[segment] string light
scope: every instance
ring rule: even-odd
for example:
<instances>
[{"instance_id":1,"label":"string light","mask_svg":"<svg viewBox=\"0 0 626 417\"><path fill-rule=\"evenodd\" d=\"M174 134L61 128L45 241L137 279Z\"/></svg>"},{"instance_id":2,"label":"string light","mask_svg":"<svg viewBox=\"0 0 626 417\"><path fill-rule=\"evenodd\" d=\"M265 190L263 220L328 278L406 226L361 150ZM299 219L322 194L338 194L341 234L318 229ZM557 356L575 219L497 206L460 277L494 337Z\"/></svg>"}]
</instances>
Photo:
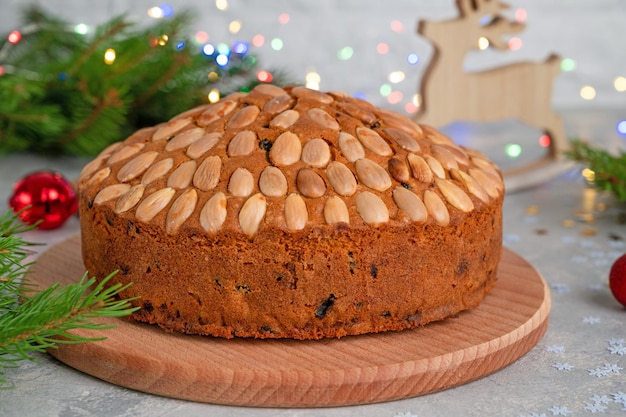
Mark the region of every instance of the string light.
<instances>
[{"instance_id":1,"label":"string light","mask_svg":"<svg viewBox=\"0 0 626 417\"><path fill-rule=\"evenodd\" d=\"M580 97L586 100L593 100L596 96L596 91L594 87L586 85L588 86L583 86L580 90Z\"/></svg>"},{"instance_id":2,"label":"string light","mask_svg":"<svg viewBox=\"0 0 626 417\"><path fill-rule=\"evenodd\" d=\"M507 144L505 147L505 152L509 157L513 159L517 158L521 155L522 151L522 147L518 144Z\"/></svg>"},{"instance_id":3,"label":"string light","mask_svg":"<svg viewBox=\"0 0 626 417\"><path fill-rule=\"evenodd\" d=\"M75 25L73 29L75 33L79 34L80 35L86 35L89 31L89 26L83 23L82 23Z\"/></svg>"},{"instance_id":4,"label":"string light","mask_svg":"<svg viewBox=\"0 0 626 417\"><path fill-rule=\"evenodd\" d=\"M269 71L263 70L259 70L256 74L257 79L261 82L269 83L273 80L273 76Z\"/></svg>"},{"instance_id":5,"label":"string light","mask_svg":"<svg viewBox=\"0 0 626 417\"><path fill-rule=\"evenodd\" d=\"M509 49L514 51L517 50L521 49L523 45L523 41L518 37L513 37L508 41L508 45Z\"/></svg>"},{"instance_id":6,"label":"string light","mask_svg":"<svg viewBox=\"0 0 626 417\"><path fill-rule=\"evenodd\" d=\"M22 36L21 32L17 30L13 30L13 31L9 33L8 38L8 42L12 44L16 44L19 43L22 38Z\"/></svg>"},{"instance_id":7,"label":"string light","mask_svg":"<svg viewBox=\"0 0 626 417\"><path fill-rule=\"evenodd\" d=\"M584 168L581 173L584 178L590 183L593 183L595 180L595 172L592 170L588 168Z\"/></svg>"},{"instance_id":8,"label":"string light","mask_svg":"<svg viewBox=\"0 0 626 417\"><path fill-rule=\"evenodd\" d=\"M354 52L352 47L347 46L343 48L338 51L337 55L340 60L348 60L352 57Z\"/></svg>"},{"instance_id":9,"label":"string light","mask_svg":"<svg viewBox=\"0 0 626 417\"><path fill-rule=\"evenodd\" d=\"M217 72L213 71L212 71L208 73L208 78L209 82L214 82L218 80L219 79L219 75Z\"/></svg>"},{"instance_id":10,"label":"string light","mask_svg":"<svg viewBox=\"0 0 626 417\"><path fill-rule=\"evenodd\" d=\"M626 120L622 120L617 123L616 128L617 131L621 136L626 137Z\"/></svg>"},{"instance_id":11,"label":"string light","mask_svg":"<svg viewBox=\"0 0 626 417\"><path fill-rule=\"evenodd\" d=\"M168 4L163 4L158 7L161 9L161 10L163 17L168 18L172 17L174 14L174 9L172 5Z\"/></svg>"},{"instance_id":12,"label":"string light","mask_svg":"<svg viewBox=\"0 0 626 417\"><path fill-rule=\"evenodd\" d=\"M575 61L570 58L566 58L561 61L561 70L565 72L570 72L575 70L577 65Z\"/></svg>"},{"instance_id":13,"label":"string light","mask_svg":"<svg viewBox=\"0 0 626 417\"><path fill-rule=\"evenodd\" d=\"M215 103L219 101L220 99L220 94L219 90L214 88L208 94L208 101L211 103Z\"/></svg>"},{"instance_id":14,"label":"string light","mask_svg":"<svg viewBox=\"0 0 626 417\"><path fill-rule=\"evenodd\" d=\"M481 50L485 50L489 47L490 43L488 39L485 37L480 37L478 40L478 48Z\"/></svg>"},{"instance_id":15,"label":"string light","mask_svg":"<svg viewBox=\"0 0 626 417\"><path fill-rule=\"evenodd\" d=\"M199 44L207 44L210 38L207 32L203 31L197 31L194 37L195 41Z\"/></svg>"},{"instance_id":16,"label":"string light","mask_svg":"<svg viewBox=\"0 0 626 417\"><path fill-rule=\"evenodd\" d=\"M407 62L411 65L416 65L419 61L420 60L418 55L414 53L410 53L407 57Z\"/></svg>"},{"instance_id":17,"label":"string light","mask_svg":"<svg viewBox=\"0 0 626 417\"><path fill-rule=\"evenodd\" d=\"M227 0L216 0L215 3L216 8L221 11L225 11L228 10L229 5Z\"/></svg>"},{"instance_id":18,"label":"string light","mask_svg":"<svg viewBox=\"0 0 626 417\"><path fill-rule=\"evenodd\" d=\"M232 34L236 34L241 30L242 24L240 20L235 20L229 23L229 32Z\"/></svg>"},{"instance_id":19,"label":"string light","mask_svg":"<svg viewBox=\"0 0 626 417\"><path fill-rule=\"evenodd\" d=\"M376 50L378 54L383 55L387 54L389 51L389 45L383 42L377 44Z\"/></svg>"},{"instance_id":20,"label":"string light","mask_svg":"<svg viewBox=\"0 0 626 417\"><path fill-rule=\"evenodd\" d=\"M321 80L321 76L317 72L313 71L308 71L305 77L305 84L307 88L318 90L320 89Z\"/></svg>"},{"instance_id":21,"label":"string light","mask_svg":"<svg viewBox=\"0 0 626 417\"><path fill-rule=\"evenodd\" d=\"M148 9L147 13L149 17L156 19L160 19L164 17L164 15L163 10L159 7L155 6Z\"/></svg>"},{"instance_id":22,"label":"string light","mask_svg":"<svg viewBox=\"0 0 626 417\"><path fill-rule=\"evenodd\" d=\"M264 45L265 41L265 39L263 35L257 34L252 39L252 45L256 47L261 47Z\"/></svg>"},{"instance_id":23,"label":"string light","mask_svg":"<svg viewBox=\"0 0 626 417\"><path fill-rule=\"evenodd\" d=\"M226 55L222 54L218 54L215 59L216 64L222 68L227 66L229 62L229 57Z\"/></svg>"},{"instance_id":24,"label":"string light","mask_svg":"<svg viewBox=\"0 0 626 417\"><path fill-rule=\"evenodd\" d=\"M110 65L112 65L114 62L116 58L116 52L114 49L110 48L106 50L104 54L104 60L105 64Z\"/></svg>"},{"instance_id":25,"label":"string light","mask_svg":"<svg viewBox=\"0 0 626 417\"><path fill-rule=\"evenodd\" d=\"M402 71L395 71L388 74L388 81L395 84L402 82L405 78L405 73Z\"/></svg>"},{"instance_id":26,"label":"string light","mask_svg":"<svg viewBox=\"0 0 626 417\"><path fill-rule=\"evenodd\" d=\"M164 46L168 44L169 39L168 35L164 34L157 38L157 42L159 46Z\"/></svg>"},{"instance_id":27,"label":"string light","mask_svg":"<svg viewBox=\"0 0 626 417\"><path fill-rule=\"evenodd\" d=\"M289 22L290 18L289 14L285 13L281 13L278 18L279 23L282 24L286 24Z\"/></svg>"},{"instance_id":28,"label":"string light","mask_svg":"<svg viewBox=\"0 0 626 417\"><path fill-rule=\"evenodd\" d=\"M247 42L239 41L234 41L232 47L232 51L237 54L240 55L245 55L249 50L249 45Z\"/></svg>"},{"instance_id":29,"label":"string light","mask_svg":"<svg viewBox=\"0 0 626 417\"><path fill-rule=\"evenodd\" d=\"M626 77L620 76L619 76L614 79L614 83L613 84L616 91L621 92L626 92Z\"/></svg>"},{"instance_id":30,"label":"string light","mask_svg":"<svg viewBox=\"0 0 626 417\"><path fill-rule=\"evenodd\" d=\"M551 143L551 139L548 135L544 134L545 135L541 135L538 142L541 147L549 147Z\"/></svg>"},{"instance_id":31,"label":"string light","mask_svg":"<svg viewBox=\"0 0 626 417\"><path fill-rule=\"evenodd\" d=\"M283 47L284 45L282 39L278 38L275 38L271 40L270 44L273 50L274 49L276 51L280 51Z\"/></svg>"},{"instance_id":32,"label":"string light","mask_svg":"<svg viewBox=\"0 0 626 417\"><path fill-rule=\"evenodd\" d=\"M208 43L204 45L203 46L201 50L204 55L208 56L212 56L215 52L216 51L215 46L209 43Z\"/></svg>"}]
</instances>

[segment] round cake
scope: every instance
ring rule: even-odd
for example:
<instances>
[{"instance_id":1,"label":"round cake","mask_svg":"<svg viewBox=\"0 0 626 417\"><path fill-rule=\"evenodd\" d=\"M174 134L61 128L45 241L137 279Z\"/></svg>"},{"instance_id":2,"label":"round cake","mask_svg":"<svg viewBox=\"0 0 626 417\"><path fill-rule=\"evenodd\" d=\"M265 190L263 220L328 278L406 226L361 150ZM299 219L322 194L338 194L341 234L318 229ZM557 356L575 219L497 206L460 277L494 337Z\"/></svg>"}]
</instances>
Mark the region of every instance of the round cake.
<instances>
[{"instance_id":1,"label":"round cake","mask_svg":"<svg viewBox=\"0 0 626 417\"><path fill-rule=\"evenodd\" d=\"M248 93L233 93L216 103L198 106L162 124L137 131L124 141L111 145L83 169L79 181L82 254L88 273L101 279L118 269L110 283L133 283L120 295L125 298L136 297L134 319L158 325L167 330L229 338L238 337L314 339L414 328L477 306L496 283L496 271L502 248L502 207L504 188L500 170L481 152L456 145L450 138L432 128L343 93L261 84Z\"/></svg>"}]
</instances>

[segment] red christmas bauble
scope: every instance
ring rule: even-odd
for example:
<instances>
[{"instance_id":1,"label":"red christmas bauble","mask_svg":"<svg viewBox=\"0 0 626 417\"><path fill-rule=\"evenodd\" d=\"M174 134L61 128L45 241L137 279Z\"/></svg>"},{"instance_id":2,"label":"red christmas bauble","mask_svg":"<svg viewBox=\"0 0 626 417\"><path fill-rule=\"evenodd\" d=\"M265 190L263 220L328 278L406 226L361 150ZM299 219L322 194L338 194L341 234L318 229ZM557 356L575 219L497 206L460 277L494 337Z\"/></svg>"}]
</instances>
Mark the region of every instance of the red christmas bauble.
<instances>
[{"instance_id":1,"label":"red christmas bauble","mask_svg":"<svg viewBox=\"0 0 626 417\"><path fill-rule=\"evenodd\" d=\"M609 284L611 291L618 302L619 301L622 305L626 306L626 254L624 254L616 260L612 266L609 276Z\"/></svg>"},{"instance_id":2,"label":"red christmas bauble","mask_svg":"<svg viewBox=\"0 0 626 417\"><path fill-rule=\"evenodd\" d=\"M71 184L60 173L49 171L40 171L29 174L14 184L13 193L9 200L9 205L15 213L19 213L20 219L29 225L41 221L37 226L40 229L47 230L57 228L64 224L67 219L77 211L77 201L76 194Z\"/></svg>"}]
</instances>

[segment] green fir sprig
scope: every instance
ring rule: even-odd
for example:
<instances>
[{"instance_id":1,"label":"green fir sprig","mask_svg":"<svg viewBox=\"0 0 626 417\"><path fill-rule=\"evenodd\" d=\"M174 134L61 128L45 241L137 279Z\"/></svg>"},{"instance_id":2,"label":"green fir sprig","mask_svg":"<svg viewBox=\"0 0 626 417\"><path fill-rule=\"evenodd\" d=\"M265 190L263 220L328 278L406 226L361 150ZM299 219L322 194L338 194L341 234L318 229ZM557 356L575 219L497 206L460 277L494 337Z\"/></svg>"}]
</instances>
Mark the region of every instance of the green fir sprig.
<instances>
[{"instance_id":1,"label":"green fir sprig","mask_svg":"<svg viewBox=\"0 0 626 417\"><path fill-rule=\"evenodd\" d=\"M594 146L586 142L579 140L574 140L571 142L572 148L565 154L571 159L587 165L589 169L593 171L594 175L591 182L600 190L608 191L612 193L618 201L626 201L626 152L620 152L616 155L612 154L606 150Z\"/></svg>"},{"instance_id":2,"label":"green fir sprig","mask_svg":"<svg viewBox=\"0 0 626 417\"><path fill-rule=\"evenodd\" d=\"M116 284L107 288L107 282L114 276L114 272L99 283L93 278L88 279L86 274L76 283L61 286L57 283L43 290L35 290L28 280L27 272L32 263L26 261L31 252L26 248L32 245L17 235L32 228L20 223L16 214L8 212L0 217L0 387L7 383L2 370L17 366L20 361L33 360L32 353L45 351L63 344L72 344L98 341L106 337L84 337L72 331L79 329L104 330L113 327L94 320L103 317L117 317L126 316L138 308L132 308L128 299L119 299L118 294L129 286Z\"/></svg>"},{"instance_id":3,"label":"green fir sprig","mask_svg":"<svg viewBox=\"0 0 626 417\"><path fill-rule=\"evenodd\" d=\"M139 128L156 125L196 105L208 102L208 91L217 90L222 97L234 91L249 90L259 83L256 77L257 58L249 52L231 52L227 65L218 64L218 53L202 53L202 47L187 35L195 13L189 10L180 11L171 17L157 20L146 26L138 26L126 16L118 16L92 29L87 33L35 6L25 8L19 31L20 40L5 35L0 37L0 153L24 151L45 154L96 155L109 144L122 140ZM115 58L106 62L105 51L115 51ZM280 72L274 71L274 82L279 82Z\"/></svg>"}]
</instances>

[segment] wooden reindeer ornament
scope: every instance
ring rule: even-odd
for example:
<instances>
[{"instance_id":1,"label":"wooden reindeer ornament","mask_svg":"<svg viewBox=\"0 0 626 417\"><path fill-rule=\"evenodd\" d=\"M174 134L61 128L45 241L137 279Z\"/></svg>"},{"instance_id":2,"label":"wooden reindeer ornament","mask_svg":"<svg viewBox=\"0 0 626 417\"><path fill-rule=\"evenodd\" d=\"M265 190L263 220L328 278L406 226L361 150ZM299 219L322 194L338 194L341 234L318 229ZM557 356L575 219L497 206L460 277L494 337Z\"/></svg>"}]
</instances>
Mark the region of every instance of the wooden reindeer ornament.
<instances>
[{"instance_id":1,"label":"wooden reindeer ornament","mask_svg":"<svg viewBox=\"0 0 626 417\"><path fill-rule=\"evenodd\" d=\"M545 158L532 164L504 172L505 180L517 176L510 188L520 188L544 181L551 173L537 172L539 168L555 170L547 167L562 159L563 151L569 148L561 118L551 108L552 85L555 77L559 74L561 58L553 54L543 62L523 62L506 65L484 71L464 72L463 65L466 54L473 49L478 49L480 37L487 39L490 46L500 49L508 49L508 43L501 38L505 35L522 31L526 25L506 18L499 12L509 6L497 0L457 0L456 5L461 16L455 19L443 21L419 21L418 33L431 41L434 46L434 54L421 82L422 106L416 117L417 121L439 127L455 121L475 121L479 122L515 119L542 130L550 139L549 151ZM485 18L491 17L489 21L484 23Z\"/></svg>"}]
</instances>

